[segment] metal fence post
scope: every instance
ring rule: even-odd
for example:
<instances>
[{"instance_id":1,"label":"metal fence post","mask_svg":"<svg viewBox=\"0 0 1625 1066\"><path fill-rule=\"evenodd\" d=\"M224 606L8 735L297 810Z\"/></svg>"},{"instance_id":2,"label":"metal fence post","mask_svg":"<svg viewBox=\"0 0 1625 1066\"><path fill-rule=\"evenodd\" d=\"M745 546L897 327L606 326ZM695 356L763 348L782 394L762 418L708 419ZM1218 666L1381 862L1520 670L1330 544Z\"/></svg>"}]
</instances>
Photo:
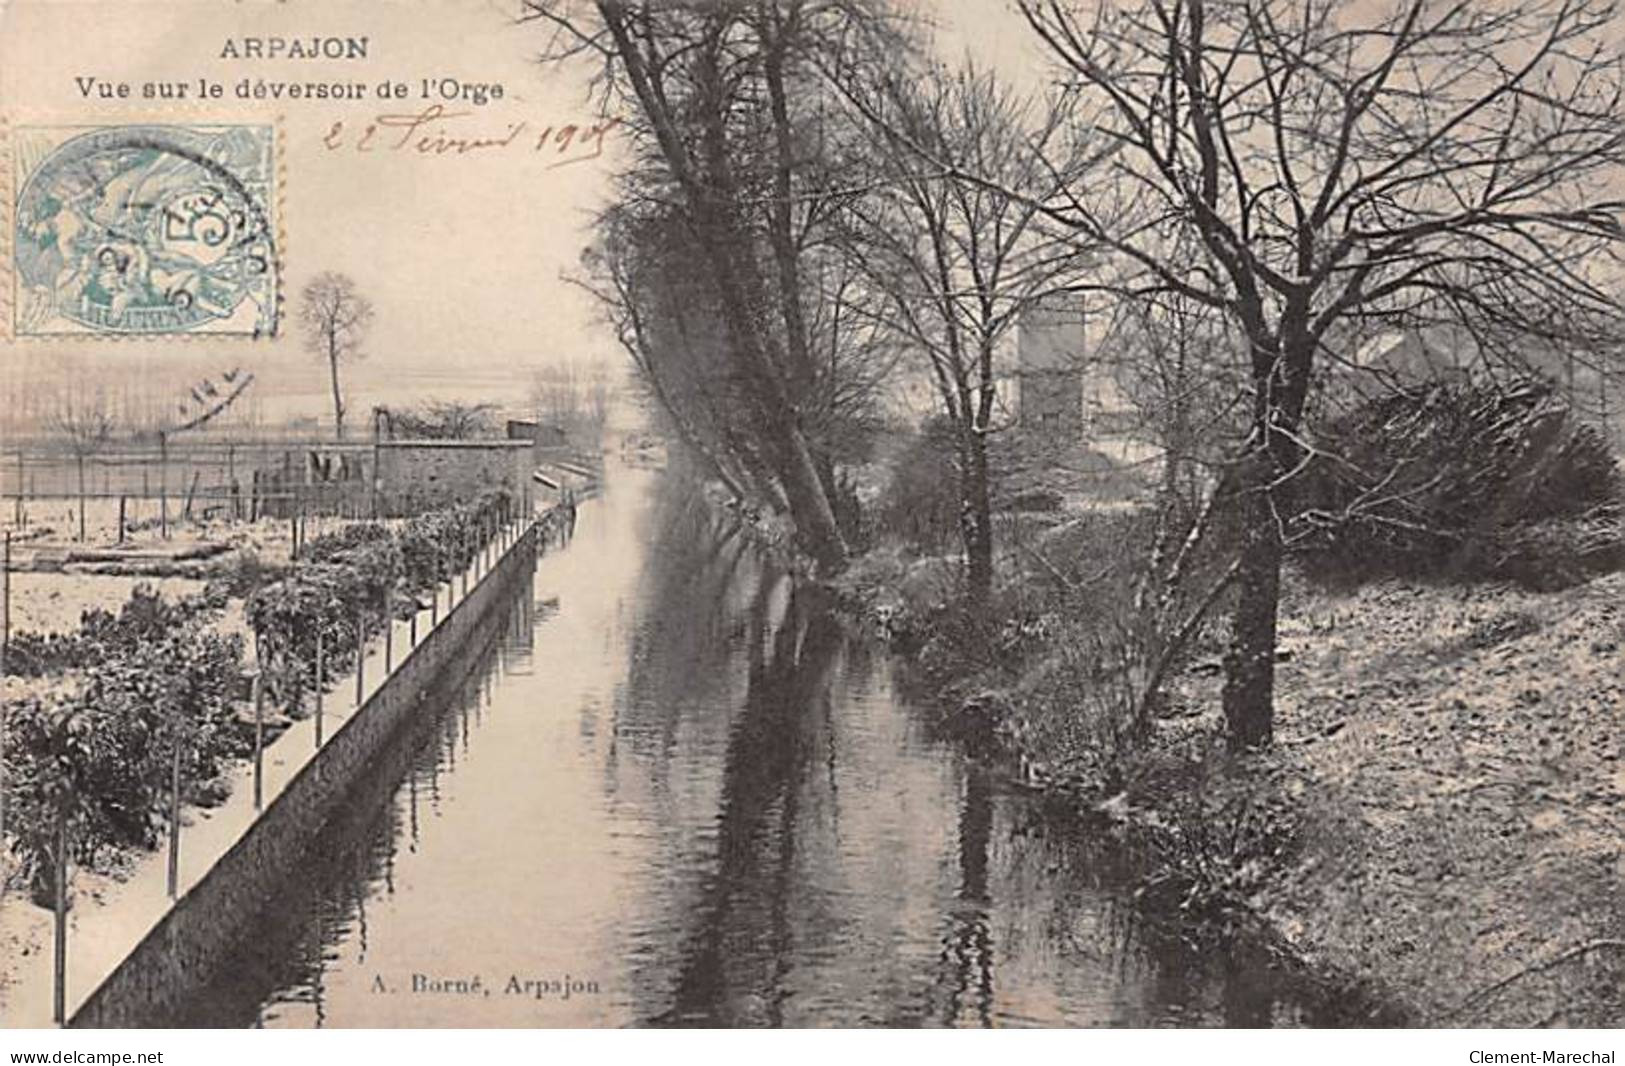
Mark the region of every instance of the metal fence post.
<instances>
[{"instance_id":1,"label":"metal fence post","mask_svg":"<svg viewBox=\"0 0 1625 1066\"><path fill-rule=\"evenodd\" d=\"M178 731L172 739L170 820L169 831L169 847L167 877L167 889L169 898L176 899L178 890L180 831L180 791L181 757L180 739Z\"/></svg>"},{"instance_id":2,"label":"metal fence post","mask_svg":"<svg viewBox=\"0 0 1625 1066\"><path fill-rule=\"evenodd\" d=\"M86 538L86 500L85 477L85 456L81 451L76 457L78 480L78 542L83 543Z\"/></svg>"},{"instance_id":3,"label":"metal fence post","mask_svg":"<svg viewBox=\"0 0 1625 1066\"><path fill-rule=\"evenodd\" d=\"M366 631L364 608L358 610L356 627L357 641L357 658L355 700L357 709L361 708L363 695L364 679Z\"/></svg>"},{"instance_id":4,"label":"metal fence post","mask_svg":"<svg viewBox=\"0 0 1625 1066\"><path fill-rule=\"evenodd\" d=\"M319 749L323 742L324 678L325 669L323 633L319 627L316 636L315 661L315 746Z\"/></svg>"},{"instance_id":5,"label":"metal fence post","mask_svg":"<svg viewBox=\"0 0 1625 1066\"><path fill-rule=\"evenodd\" d=\"M167 482L168 461L167 434L161 431L159 435L160 449L160 521L161 535L163 539L168 539Z\"/></svg>"},{"instance_id":6,"label":"metal fence post","mask_svg":"<svg viewBox=\"0 0 1625 1066\"><path fill-rule=\"evenodd\" d=\"M68 848L68 822L66 809L59 809L57 816L57 848L55 878L54 979L53 996L53 1021L60 1024L65 1022L67 947L67 875L69 859Z\"/></svg>"},{"instance_id":7,"label":"metal fence post","mask_svg":"<svg viewBox=\"0 0 1625 1066\"><path fill-rule=\"evenodd\" d=\"M263 696L263 670L256 672L253 685L253 698L255 718L254 755L254 806L257 811L263 808L263 751L264 747Z\"/></svg>"}]
</instances>

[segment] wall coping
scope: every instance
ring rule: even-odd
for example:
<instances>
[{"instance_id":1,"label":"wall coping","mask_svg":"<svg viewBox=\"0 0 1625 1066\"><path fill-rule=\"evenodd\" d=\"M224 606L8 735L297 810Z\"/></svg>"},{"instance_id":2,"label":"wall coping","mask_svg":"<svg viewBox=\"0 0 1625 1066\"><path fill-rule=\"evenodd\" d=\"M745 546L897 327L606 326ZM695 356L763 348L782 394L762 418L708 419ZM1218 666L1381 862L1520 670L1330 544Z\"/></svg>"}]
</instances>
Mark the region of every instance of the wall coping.
<instances>
[{"instance_id":1,"label":"wall coping","mask_svg":"<svg viewBox=\"0 0 1625 1066\"><path fill-rule=\"evenodd\" d=\"M479 449L532 449L534 442L527 440L493 439L479 440L466 440L422 438L424 439L399 439L375 442L378 448L400 448L405 447L416 448Z\"/></svg>"}]
</instances>

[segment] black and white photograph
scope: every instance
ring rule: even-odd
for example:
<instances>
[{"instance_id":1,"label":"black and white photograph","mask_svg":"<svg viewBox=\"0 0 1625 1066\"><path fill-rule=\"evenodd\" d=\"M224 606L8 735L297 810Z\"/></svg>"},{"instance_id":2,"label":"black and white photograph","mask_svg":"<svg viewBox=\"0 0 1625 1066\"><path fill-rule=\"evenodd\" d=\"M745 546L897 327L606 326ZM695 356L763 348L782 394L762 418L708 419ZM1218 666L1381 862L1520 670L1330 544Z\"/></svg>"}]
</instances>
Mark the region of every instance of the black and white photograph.
<instances>
[{"instance_id":1,"label":"black and white photograph","mask_svg":"<svg viewBox=\"0 0 1625 1066\"><path fill-rule=\"evenodd\" d=\"M18 1063L247 1061L292 1044L95 1042L90 1030L488 1030L767 1029L1336 1030L1289 1057L1489 1064L1616 1062L1625 998L1625 9L1595 0L0 0L0 1046ZM1452 1043L1343 1045L1351 1031L1463 1030ZM1136 1046L1075 1039L1040 1054L1115 1060ZM404 1036L376 1057L426 1063L457 1055ZM1188 1066L1250 1046L1231 1042L1144 1054ZM1288 1045L1258 1033L1256 1062L1288 1061Z\"/></svg>"}]
</instances>

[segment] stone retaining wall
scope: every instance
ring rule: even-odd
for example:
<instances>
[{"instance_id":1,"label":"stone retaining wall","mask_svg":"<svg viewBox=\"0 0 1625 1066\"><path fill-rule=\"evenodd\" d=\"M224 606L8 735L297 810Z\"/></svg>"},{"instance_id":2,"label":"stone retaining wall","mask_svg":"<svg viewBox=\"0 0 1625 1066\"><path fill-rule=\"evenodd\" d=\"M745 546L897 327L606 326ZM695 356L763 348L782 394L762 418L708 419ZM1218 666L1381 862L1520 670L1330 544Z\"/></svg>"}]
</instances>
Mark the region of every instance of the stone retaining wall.
<instances>
[{"instance_id":1,"label":"stone retaining wall","mask_svg":"<svg viewBox=\"0 0 1625 1066\"><path fill-rule=\"evenodd\" d=\"M478 659L467 650L506 619L501 608L532 576L544 523L532 526L464 598L408 653L396 669L268 805L251 827L171 909L77 1010L68 1023L73 1028L140 1027L162 1024L224 967L230 966L243 938L279 886L296 873L303 856L349 792L391 740L412 720L426 692L457 682Z\"/></svg>"}]
</instances>

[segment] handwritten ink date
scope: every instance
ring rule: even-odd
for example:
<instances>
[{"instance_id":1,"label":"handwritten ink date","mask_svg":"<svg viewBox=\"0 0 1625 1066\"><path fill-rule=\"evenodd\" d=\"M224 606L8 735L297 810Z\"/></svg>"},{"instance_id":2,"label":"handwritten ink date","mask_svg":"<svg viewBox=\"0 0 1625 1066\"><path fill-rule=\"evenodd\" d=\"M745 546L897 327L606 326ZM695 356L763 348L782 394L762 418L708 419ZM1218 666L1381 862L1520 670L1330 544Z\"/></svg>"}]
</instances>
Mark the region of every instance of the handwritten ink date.
<instances>
[{"instance_id":1,"label":"handwritten ink date","mask_svg":"<svg viewBox=\"0 0 1625 1066\"><path fill-rule=\"evenodd\" d=\"M616 116L581 122L539 124L526 120L510 122L499 128L478 128L466 121L473 112L449 110L437 102L418 112L379 114L364 124L353 125L335 119L321 141L328 152L393 153L421 156L460 156L524 151L546 156L553 167L592 160L602 155L607 137L621 122Z\"/></svg>"}]
</instances>

